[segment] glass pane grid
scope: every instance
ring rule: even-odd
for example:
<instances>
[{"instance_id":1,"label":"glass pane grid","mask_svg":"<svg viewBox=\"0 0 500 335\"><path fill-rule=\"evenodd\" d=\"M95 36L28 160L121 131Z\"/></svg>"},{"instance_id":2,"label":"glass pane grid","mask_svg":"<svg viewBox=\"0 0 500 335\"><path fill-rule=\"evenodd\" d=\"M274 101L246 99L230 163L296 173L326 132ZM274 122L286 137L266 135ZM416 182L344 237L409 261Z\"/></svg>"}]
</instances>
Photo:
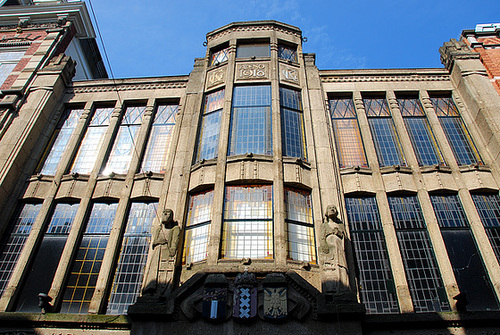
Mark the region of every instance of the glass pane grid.
<instances>
[{"instance_id":1,"label":"glass pane grid","mask_svg":"<svg viewBox=\"0 0 500 335\"><path fill-rule=\"evenodd\" d=\"M112 172L117 173L124 174L128 172L130 162L135 150L136 146L135 144L138 131L140 126L138 125L121 125L107 163L105 169L103 170L103 174L107 175Z\"/></svg>"},{"instance_id":2,"label":"glass pane grid","mask_svg":"<svg viewBox=\"0 0 500 335\"><path fill-rule=\"evenodd\" d=\"M129 213L126 229L112 286L107 308L107 314L126 314L128 308L131 304L135 303L140 293L140 289L143 279L144 273L149 247L151 240L151 230L152 224L157 212L158 203L133 203Z\"/></svg>"},{"instance_id":3,"label":"glass pane grid","mask_svg":"<svg viewBox=\"0 0 500 335\"><path fill-rule=\"evenodd\" d=\"M233 107L260 106L271 106L271 89L269 85L261 85L259 86L237 86L234 88L233 101Z\"/></svg>"},{"instance_id":4,"label":"glass pane grid","mask_svg":"<svg viewBox=\"0 0 500 335\"><path fill-rule=\"evenodd\" d=\"M498 194L473 194L472 197L474 201L489 240L492 247L495 253L497 259L500 263L500 198Z\"/></svg>"},{"instance_id":5,"label":"glass pane grid","mask_svg":"<svg viewBox=\"0 0 500 335\"><path fill-rule=\"evenodd\" d=\"M316 253L313 224L312 221L312 207L310 193L305 191L285 188L285 200L287 223L288 258L294 260L316 263Z\"/></svg>"},{"instance_id":6,"label":"glass pane grid","mask_svg":"<svg viewBox=\"0 0 500 335\"><path fill-rule=\"evenodd\" d=\"M330 106L331 118L356 118L356 113L353 101L351 98L338 98L329 100Z\"/></svg>"},{"instance_id":7,"label":"glass pane grid","mask_svg":"<svg viewBox=\"0 0 500 335\"><path fill-rule=\"evenodd\" d=\"M391 166L395 165L406 166L406 164L399 139L396 134L396 132L392 118L376 118L372 117L368 119L374 142L380 166Z\"/></svg>"},{"instance_id":8,"label":"glass pane grid","mask_svg":"<svg viewBox=\"0 0 500 335\"><path fill-rule=\"evenodd\" d=\"M374 98L370 99L364 98L363 101L367 116L370 117L389 117L391 116L390 112L389 107L385 98Z\"/></svg>"},{"instance_id":9,"label":"glass pane grid","mask_svg":"<svg viewBox=\"0 0 500 335\"><path fill-rule=\"evenodd\" d=\"M229 48L226 48L213 53L212 54L211 61L210 65L215 65L219 64L228 60L228 58Z\"/></svg>"},{"instance_id":10,"label":"glass pane grid","mask_svg":"<svg viewBox=\"0 0 500 335\"><path fill-rule=\"evenodd\" d=\"M443 159L438 147L437 143L429 124L426 118L414 117L405 117L404 121L417 156L418 161L420 166L437 165L443 165Z\"/></svg>"},{"instance_id":11,"label":"glass pane grid","mask_svg":"<svg viewBox=\"0 0 500 335\"><path fill-rule=\"evenodd\" d=\"M282 124L284 129L283 134L284 148L284 155L291 157L297 157L306 160L305 149L305 139L303 125L303 117L302 113L282 108Z\"/></svg>"},{"instance_id":12,"label":"glass pane grid","mask_svg":"<svg viewBox=\"0 0 500 335\"><path fill-rule=\"evenodd\" d=\"M297 53L296 48L288 46L280 45L278 47L278 56L280 59L287 60L294 62L297 62Z\"/></svg>"},{"instance_id":13,"label":"glass pane grid","mask_svg":"<svg viewBox=\"0 0 500 335\"><path fill-rule=\"evenodd\" d=\"M359 166L366 167L368 166L364 151L362 140L358 124L357 119L333 119L332 121L339 159L341 167L352 166Z\"/></svg>"},{"instance_id":14,"label":"glass pane grid","mask_svg":"<svg viewBox=\"0 0 500 335\"><path fill-rule=\"evenodd\" d=\"M396 293L388 256L386 245L375 198L346 198L346 207L348 215L348 220L355 251L356 259L359 273L361 298L366 308L368 314L395 313L399 311Z\"/></svg>"},{"instance_id":15,"label":"glass pane grid","mask_svg":"<svg viewBox=\"0 0 500 335\"><path fill-rule=\"evenodd\" d=\"M207 259L207 248L210 231L212 215L213 191L212 190L194 195L190 197L189 209L186 227L185 248L183 258L183 264L201 261Z\"/></svg>"},{"instance_id":16,"label":"glass pane grid","mask_svg":"<svg viewBox=\"0 0 500 335\"><path fill-rule=\"evenodd\" d=\"M79 204L57 204L48 227L47 230L46 235L57 235L61 234L65 235L69 234L73 221L79 206Z\"/></svg>"},{"instance_id":17,"label":"glass pane grid","mask_svg":"<svg viewBox=\"0 0 500 335\"><path fill-rule=\"evenodd\" d=\"M451 97L431 97L430 99L433 106L438 116L460 116L458 110Z\"/></svg>"},{"instance_id":18,"label":"glass pane grid","mask_svg":"<svg viewBox=\"0 0 500 335\"><path fill-rule=\"evenodd\" d=\"M422 106L419 99L417 98L398 98L397 100L401 113L403 117L410 116L414 116L412 117L419 116L425 116Z\"/></svg>"},{"instance_id":19,"label":"glass pane grid","mask_svg":"<svg viewBox=\"0 0 500 335\"><path fill-rule=\"evenodd\" d=\"M468 222L462 207L459 201L458 196L454 195L440 196L434 195L430 197L440 228L468 228L469 226Z\"/></svg>"},{"instance_id":20,"label":"glass pane grid","mask_svg":"<svg viewBox=\"0 0 500 335\"><path fill-rule=\"evenodd\" d=\"M127 107L125 114L122 121L122 125L140 125L142 121L142 118L144 114L145 109L144 105L139 107Z\"/></svg>"},{"instance_id":21,"label":"glass pane grid","mask_svg":"<svg viewBox=\"0 0 500 335\"><path fill-rule=\"evenodd\" d=\"M272 155L272 140L271 117L271 111L270 107L241 107L233 109L231 132L231 139L229 155L235 155L248 153Z\"/></svg>"},{"instance_id":22,"label":"glass pane grid","mask_svg":"<svg viewBox=\"0 0 500 335\"><path fill-rule=\"evenodd\" d=\"M439 119L442 127L446 135L455 157L459 165L465 165L481 163L479 156L470 136L461 118L457 117L440 117Z\"/></svg>"}]
</instances>

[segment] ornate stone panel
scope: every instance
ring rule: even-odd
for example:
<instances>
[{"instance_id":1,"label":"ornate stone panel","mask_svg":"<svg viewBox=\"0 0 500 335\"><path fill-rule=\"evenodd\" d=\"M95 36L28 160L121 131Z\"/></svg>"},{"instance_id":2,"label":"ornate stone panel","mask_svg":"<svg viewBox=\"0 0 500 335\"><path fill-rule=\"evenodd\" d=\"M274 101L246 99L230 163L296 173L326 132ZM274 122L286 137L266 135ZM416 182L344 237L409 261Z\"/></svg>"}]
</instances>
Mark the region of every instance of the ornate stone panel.
<instances>
[{"instance_id":1,"label":"ornate stone panel","mask_svg":"<svg viewBox=\"0 0 500 335\"><path fill-rule=\"evenodd\" d=\"M280 63L279 66L279 74L280 82L287 82L292 83L298 85L300 85L299 76L299 69L295 67Z\"/></svg>"},{"instance_id":2,"label":"ornate stone panel","mask_svg":"<svg viewBox=\"0 0 500 335\"><path fill-rule=\"evenodd\" d=\"M218 68L212 70L207 73L207 80L206 84L207 88L210 88L223 83L225 82L226 72L227 66L222 67Z\"/></svg>"},{"instance_id":3,"label":"ornate stone panel","mask_svg":"<svg viewBox=\"0 0 500 335\"><path fill-rule=\"evenodd\" d=\"M241 80L264 79L269 79L269 63L263 63L241 63L237 64L236 69L236 81Z\"/></svg>"}]
</instances>

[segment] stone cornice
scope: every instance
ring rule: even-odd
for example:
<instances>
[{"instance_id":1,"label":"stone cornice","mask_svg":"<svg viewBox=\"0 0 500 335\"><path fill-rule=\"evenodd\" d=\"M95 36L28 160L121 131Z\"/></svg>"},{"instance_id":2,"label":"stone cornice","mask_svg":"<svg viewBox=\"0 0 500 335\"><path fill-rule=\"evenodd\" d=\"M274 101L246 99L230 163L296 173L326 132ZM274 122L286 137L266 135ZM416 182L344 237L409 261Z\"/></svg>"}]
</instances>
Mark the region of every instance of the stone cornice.
<instances>
[{"instance_id":1,"label":"stone cornice","mask_svg":"<svg viewBox=\"0 0 500 335\"><path fill-rule=\"evenodd\" d=\"M324 74L320 72L321 81L326 83L333 82L411 82L434 81L446 81L450 80L449 74L380 74L372 74L374 75L366 74Z\"/></svg>"},{"instance_id":2,"label":"stone cornice","mask_svg":"<svg viewBox=\"0 0 500 335\"><path fill-rule=\"evenodd\" d=\"M441 61L444 66L449 70L451 69L455 60L477 59L481 58L480 57L479 53L470 50L468 46L462 41L457 41L456 39L452 39L448 42L445 42L442 47L440 47L439 51L441 55Z\"/></svg>"},{"instance_id":3,"label":"stone cornice","mask_svg":"<svg viewBox=\"0 0 500 335\"><path fill-rule=\"evenodd\" d=\"M276 21L251 21L249 22L235 22L208 33L206 36L208 42L234 32L241 32L250 31L254 32L259 31L276 31L280 32L300 38L302 34L299 28L286 24Z\"/></svg>"},{"instance_id":4,"label":"stone cornice","mask_svg":"<svg viewBox=\"0 0 500 335\"><path fill-rule=\"evenodd\" d=\"M184 89L187 85L187 77L186 80L165 81L157 82L153 79L148 82L134 82L134 80L126 81L128 80L117 80L117 82L109 81L104 82L100 81L89 85L89 82L75 83L66 89L68 93L87 93L100 92L123 91L149 90L160 89Z\"/></svg>"}]
</instances>

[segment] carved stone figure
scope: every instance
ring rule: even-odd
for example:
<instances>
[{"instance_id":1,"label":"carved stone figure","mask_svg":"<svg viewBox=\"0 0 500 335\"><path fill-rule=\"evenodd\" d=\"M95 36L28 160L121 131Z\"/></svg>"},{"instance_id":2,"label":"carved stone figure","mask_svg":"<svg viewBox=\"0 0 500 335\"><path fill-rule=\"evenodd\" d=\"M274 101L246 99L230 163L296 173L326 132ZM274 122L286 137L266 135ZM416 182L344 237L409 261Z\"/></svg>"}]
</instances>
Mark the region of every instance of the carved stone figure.
<instances>
[{"instance_id":1,"label":"carved stone figure","mask_svg":"<svg viewBox=\"0 0 500 335\"><path fill-rule=\"evenodd\" d=\"M345 226L338 217L338 212L335 206L329 205L326 210L325 217L321 226L321 236L320 245L323 256L326 275L326 280L324 284L324 289L325 293L336 294L349 290L349 281L345 251L344 238L346 234L345 230Z\"/></svg>"},{"instance_id":2,"label":"carved stone figure","mask_svg":"<svg viewBox=\"0 0 500 335\"><path fill-rule=\"evenodd\" d=\"M151 256L151 260L146 274L147 278L146 286L143 292L156 295L165 296L168 292L169 287L172 280L174 267L174 257L176 254L179 241L180 229L176 221L174 221L174 212L170 209L164 209L162 213L161 221L159 225L155 225L152 230L152 246L153 250Z\"/></svg>"}]
</instances>

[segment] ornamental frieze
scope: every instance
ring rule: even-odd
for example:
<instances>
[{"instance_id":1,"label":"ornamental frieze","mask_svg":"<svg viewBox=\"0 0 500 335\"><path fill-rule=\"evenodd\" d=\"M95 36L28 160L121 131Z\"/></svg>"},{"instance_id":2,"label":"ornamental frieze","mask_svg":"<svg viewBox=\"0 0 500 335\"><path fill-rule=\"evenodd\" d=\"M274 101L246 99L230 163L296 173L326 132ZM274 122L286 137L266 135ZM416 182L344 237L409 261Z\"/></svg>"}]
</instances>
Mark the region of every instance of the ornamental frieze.
<instances>
[{"instance_id":1,"label":"ornamental frieze","mask_svg":"<svg viewBox=\"0 0 500 335\"><path fill-rule=\"evenodd\" d=\"M224 83L226 70L226 66L221 68L215 69L209 72L207 76L207 87L210 88L219 84Z\"/></svg>"},{"instance_id":2,"label":"ornamental frieze","mask_svg":"<svg viewBox=\"0 0 500 335\"><path fill-rule=\"evenodd\" d=\"M251 64L237 64L236 76L236 80L260 79L269 79L269 65L266 63L255 63Z\"/></svg>"},{"instance_id":3,"label":"ornamental frieze","mask_svg":"<svg viewBox=\"0 0 500 335\"><path fill-rule=\"evenodd\" d=\"M280 64L279 71L280 80L282 81L291 82L291 83L299 85L299 72L297 68L289 66L282 64Z\"/></svg>"}]
</instances>

